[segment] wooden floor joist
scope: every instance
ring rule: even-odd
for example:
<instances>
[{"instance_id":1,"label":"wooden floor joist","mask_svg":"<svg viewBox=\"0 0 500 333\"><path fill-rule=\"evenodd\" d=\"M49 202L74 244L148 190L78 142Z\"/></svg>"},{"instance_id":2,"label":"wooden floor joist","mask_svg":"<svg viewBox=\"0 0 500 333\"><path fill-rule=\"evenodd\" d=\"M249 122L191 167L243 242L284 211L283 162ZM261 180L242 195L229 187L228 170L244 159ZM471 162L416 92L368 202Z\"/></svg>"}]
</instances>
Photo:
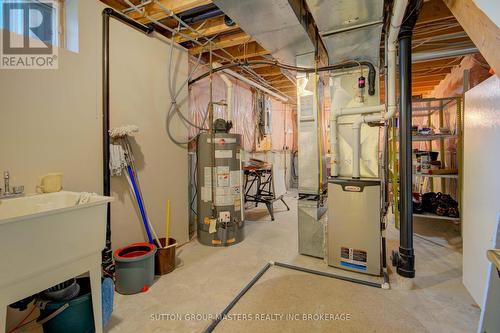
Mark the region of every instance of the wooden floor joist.
<instances>
[{"instance_id":1,"label":"wooden floor joist","mask_svg":"<svg viewBox=\"0 0 500 333\"><path fill-rule=\"evenodd\" d=\"M223 49L231 47L240 45L251 42L252 40L251 36L250 36L244 32L238 32L240 33L225 35L220 37L214 38L212 46L212 51L215 50ZM209 51L209 47L208 45L204 47L202 46L196 46L188 49L189 54L194 55L198 55L199 53L203 53Z\"/></svg>"},{"instance_id":2,"label":"wooden floor joist","mask_svg":"<svg viewBox=\"0 0 500 333\"><path fill-rule=\"evenodd\" d=\"M230 47L224 48L225 52L219 51L215 52L223 56L228 57L228 53L236 60L242 60L246 59L251 60L251 58L254 58L270 54L270 53L256 42L252 41L244 45L237 45Z\"/></svg>"},{"instance_id":3,"label":"wooden floor joist","mask_svg":"<svg viewBox=\"0 0 500 333\"><path fill-rule=\"evenodd\" d=\"M174 13L174 14L178 14L194 8L200 7L206 5L212 4L212 0L159 0L158 2L163 6ZM166 18L170 16L155 2L145 6L145 14L151 17L156 20L161 20ZM145 16L140 14L135 11L131 11L129 15L130 17L138 20L142 23L148 23L149 21Z\"/></svg>"},{"instance_id":4,"label":"wooden floor joist","mask_svg":"<svg viewBox=\"0 0 500 333\"><path fill-rule=\"evenodd\" d=\"M194 24L191 27L198 32L196 32L186 29L180 32L186 35L193 38L197 38L200 36L204 36L209 37L214 36L218 34L226 33L235 31L240 30L239 26L235 24L229 27L224 21L224 16L219 16ZM176 36L175 40L177 43L181 43L187 41L188 39L182 36Z\"/></svg>"},{"instance_id":5,"label":"wooden floor joist","mask_svg":"<svg viewBox=\"0 0 500 333\"><path fill-rule=\"evenodd\" d=\"M479 50L488 63L495 71L500 77L500 28L479 8L477 6L473 0L443 0L460 24Z\"/></svg>"}]
</instances>

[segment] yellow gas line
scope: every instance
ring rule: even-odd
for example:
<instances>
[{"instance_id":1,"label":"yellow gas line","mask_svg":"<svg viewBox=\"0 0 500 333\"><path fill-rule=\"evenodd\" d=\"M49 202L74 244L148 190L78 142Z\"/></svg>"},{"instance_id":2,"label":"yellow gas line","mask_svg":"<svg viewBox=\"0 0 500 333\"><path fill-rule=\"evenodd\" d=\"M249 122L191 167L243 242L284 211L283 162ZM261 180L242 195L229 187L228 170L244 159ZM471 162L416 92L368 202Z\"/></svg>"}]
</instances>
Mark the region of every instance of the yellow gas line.
<instances>
[{"instance_id":1,"label":"yellow gas line","mask_svg":"<svg viewBox=\"0 0 500 333\"><path fill-rule=\"evenodd\" d=\"M318 93L318 76L317 72L318 62L316 62L314 75L315 85L314 93L317 106L317 134L318 148L319 170L319 185L318 183L319 194L321 194L323 190L322 186L323 182L322 163L322 137L321 133L322 133L321 129L322 125L321 116L321 110L319 98Z\"/></svg>"},{"instance_id":2,"label":"yellow gas line","mask_svg":"<svg viewBox=\"0 0 500 333\"><path fill-rule=\"evenodd\" d=\"M390 122L391 130L391 144L389 148L390 150L390 162L392 174L392 185L393 207L395 227L399 229L399 224L398 193L399 192L398 185L398 172L397 157L396 159L397 153L397 130L395 126L394 127L395 122L395 118L392 118Z\"/></svg>"}]
</instances>

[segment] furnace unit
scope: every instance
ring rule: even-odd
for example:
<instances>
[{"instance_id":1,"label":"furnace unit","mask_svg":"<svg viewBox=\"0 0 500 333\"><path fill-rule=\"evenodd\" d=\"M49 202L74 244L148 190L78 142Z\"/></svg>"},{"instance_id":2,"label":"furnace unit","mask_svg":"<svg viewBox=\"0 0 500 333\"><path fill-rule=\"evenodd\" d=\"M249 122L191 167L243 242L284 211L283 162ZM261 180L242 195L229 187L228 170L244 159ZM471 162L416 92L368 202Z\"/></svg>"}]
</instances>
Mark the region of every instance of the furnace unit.
<instances>
[{"instance_id":1,"label":"furnace unit","mask_svg":"<svg viewBox=\"0 0 500 333\"><path fill-rule=\"evenodd\" d=\"M375 275L382 275L382 261L380 209L380 180L374 179L363 179L359 180L347 179L329 179L329 200L328 204L329 210L328 216L329 220L328 227L328 264L335 267Z\"/></svg>"}]
</instances>

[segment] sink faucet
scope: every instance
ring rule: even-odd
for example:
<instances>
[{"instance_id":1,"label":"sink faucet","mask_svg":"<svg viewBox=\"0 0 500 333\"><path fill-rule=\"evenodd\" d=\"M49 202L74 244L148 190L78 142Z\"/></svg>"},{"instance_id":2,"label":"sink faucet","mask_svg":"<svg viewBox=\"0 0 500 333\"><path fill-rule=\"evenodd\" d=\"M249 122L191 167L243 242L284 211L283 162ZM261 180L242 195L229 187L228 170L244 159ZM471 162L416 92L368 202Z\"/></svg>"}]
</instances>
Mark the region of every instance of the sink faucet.
<instances>
[{"instance_id":1,"label":"sink faucet","mask_svg":"<svg viewBox=\"0 0 500 333\"><path fill-rule=\"evenodd\" d=\"M10 192L9 180L10 176L8 171L4 171L4 190L5 194L9 194Z\"/></svg>"},{"instance_id":2,"label":"sink faucet","mask_svg":"<svg viewBox=\"0 0 500 333\"><path fill-rule=\"evenodd\" d=\"M0 199L10 198L15 197L23 196L24 194L24 186L14 186L12 187L12 191L11 193L10 184L10 174L8 171L4 171L4 193L1 193L1 188L0 191Z\"/></svg>"}]
</instances>

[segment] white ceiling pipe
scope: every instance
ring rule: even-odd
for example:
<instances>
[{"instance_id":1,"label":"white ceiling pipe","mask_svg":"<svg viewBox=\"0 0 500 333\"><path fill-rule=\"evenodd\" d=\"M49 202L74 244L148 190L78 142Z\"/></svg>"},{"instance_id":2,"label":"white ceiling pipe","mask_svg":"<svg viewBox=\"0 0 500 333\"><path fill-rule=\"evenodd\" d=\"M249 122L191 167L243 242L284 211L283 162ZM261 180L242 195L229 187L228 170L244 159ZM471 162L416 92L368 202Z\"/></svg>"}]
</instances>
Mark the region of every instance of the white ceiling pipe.
<instances>
[{"instance_id":1,"label":"white ceiling pipe","mask_svg":"<svg viewBox=\"0 0 500 333\"><path fill-rule=\"evenodd\" d=\"M224 69L223 72L236 78L262 91L286 103L290 99L286 96L284 96L273 91L249 79L244 76L229 69ZM217 68L221 66L221 64L214 62L213 64L214 68Z\"/></svg>"},{"instance_id":2,"label":"white ceiling pipe","mask_svg":"<svg viewBox=\"0 0 500 333\"><path fill-rule=\"evenodd\" d=\"M331 120L331 143L333 147L331 155L332 155L331 161L331 174L335 177L339 175L339 155L338 132L338 119L342 116L362 114L381 112L385 109L385 104L380 105L355 107L347 108L336 108L332 109ZM331 95L333 98L333 91ZM356 146L356 143L353 144Z\"/></svg>"},{"instance_id":3,"label":"white ceiling pipe","mask_svg":"<svg viewBox=\"0 0 500 333\"><path fill-rule=\"evenodd\" d=\"M408 0L395 0L391 18L387 44L388 46L386 52L388 52L388 75L387 79L388 83L387 92L388 96L387 103L387 109L384 118L387 120L393 117L396 110L396 44L401 24L408 4Z\"/></svg>"},{"instance_id":4,"label":"white ceiling pipe","mask_svg":"<svg viewBox=\"0 0 500 333\"><path fill-rule=\"evenodd\" d=\"M222 73L220 75L223 81L225 82L227 90L226 95L226 105L227 121L231 121L232 123L232 118L233 98L233 84L226 74Z\"/></svg>"},{"instance_id":5,"label":"white ceiling pipe","mask_svg":"<svg viewBox=\"0 0 500 333\"><path fill-rule=\"evenodd\" d=\"M331 155L331 174L335 177L339 175L339 154L338 131L338 117L334 116L333 116L331 120L331 143L333 150L332 148Z\"/></svg>"},{"instance_id":6,"label":"white ceiling pipe","mask_svg":"<svg viewBox=\"0 0 500 333\"><path fill-rule=\"evenodd\" d=\"M416 53L412 55L412 63L424 62L425 61L455 57L471 54L479 53L479 50L475 47L467 47L467 48L440 50L428 52L422 52Z\"/></svg>"},{"instance_id":7,"label":"white ceiling pipe","mask_svg":"<svg viewBox=\"0 0 500 333\"><path fill-rule=\"evenodd\" d=\"M385 109L385 105L383 104L379 104L381 105L367 106L356 107L344 108L340 108L338 112L338 116L352 115L379 112L383 111Z\"/></svg>"}]
</instances>

